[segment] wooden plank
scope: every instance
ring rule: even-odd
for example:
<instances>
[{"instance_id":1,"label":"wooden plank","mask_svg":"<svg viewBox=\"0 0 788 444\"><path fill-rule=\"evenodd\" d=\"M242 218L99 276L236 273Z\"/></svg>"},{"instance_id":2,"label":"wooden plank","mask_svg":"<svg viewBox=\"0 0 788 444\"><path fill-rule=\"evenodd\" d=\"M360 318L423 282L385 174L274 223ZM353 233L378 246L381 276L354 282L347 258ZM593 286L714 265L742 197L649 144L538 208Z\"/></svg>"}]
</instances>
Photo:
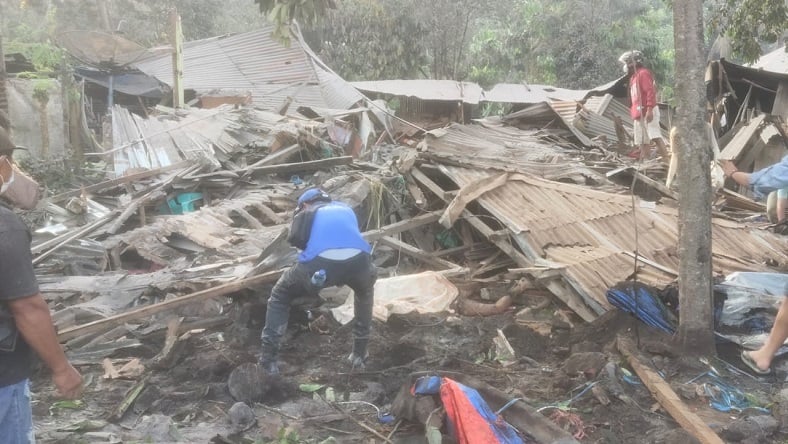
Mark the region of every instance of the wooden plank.
<instances>
[{"instance_id":1,"label":"wooden plank","mask_svg":"<svg viewBox=\"0 0 788 444\"><path fill-rule=\"evenodd\" d=\"M385 226L382 228L368 231L362 234L368 242L373 242L383 237L388 236L423 226L437 221L442 213L442 210L439 210L427 213L408 219Z\"/></svg>"},{"instance_id":2,"label":"wooden plank","mask_svg":"<svg viewBox=\"0 0 788 444\"><path fill-rule=\"evenodd\" d=\"M47 199L50 203L55 203L63 201L72 197L78 197L84 193L87 194L112 188L118 186L159 175L173 170L186 168L194 164L194 161L183 161L164 167L160 168L127 175L117 178L105 181L78 189L62 193Z\"/></svg>"},{"instance_id":3,"label":"wooden plank","mask_svg":"<svg viewBox=\"0 0 788 444\"><path fill-rule=\"evenodd\" d=\"M703 444L724 444L723 440L693 412L684 404L668 383L664 381L660 375L639 360L636 354L636 348L633 342L620 334L617 338L617 345L619 350L627 359L642 381L659 403L687 432L696 438Z\"/></svg>"},{"instance_id":4,"label":"wooden plank","mask_svg":"<svg viewBox=\"0 0 788 444\"><path fill-rule=\"evenodd\" d=\"M434 257L426 252L390 236L384 236L378 241L388 246L428 264L444 269L452 269L459 268L458 265L444 259Z\"/></svg>"},{"instance_id":5,"label":"wooden plank","mask_svg":"<svg viewBox=\"0 0 788 444\"><path fill-rule=\"evenodd\" d=\"M339 157L302 162L290 163L274 165L267 165L230 172L228 173L235 173L242 172L248 174L271 174L290 173L294 172L318 170L335 166L348 165L353 163L353 156L343 156ZM220 172L189 176L194 179L226 175L229 171L218 171Z\"/></svg>"},{"instance_id":6,"label":"wooden plank","mask_svg":"<svg viewBox=\"0 0 788 444\"><path fill-rule=\"evenodd\" d=\"M664 184L649 177L636 170L634 167L629 166L616 169L609 172L605 176L609 178L625 172L634 175L640 181L653 188L664 195L678 201L678 194L670 189Z\"/></svg>"},{"instance_id":7,"label":"wooden plank","mask_svg":"<svg viewBox=\"0 0 788 444\"><path fill-rule=\"evenodd\" d=\"M142 196L129 203L123 211L107 228L107 233L111 234L115 234L130 217L142 206L161 197L163 195L167 195L162 191L177 179L182 177L200 168L200 165L194 165L173 175L162 182Z\"/></svg>"},{"instance_id":8,"label":"wooden plank","mask_svg":"<svg viewBox=\"0 0 788 444\"><path fill-rule=\"evenodd\" d=\"M788 120L788 80L782 80L779 84L771 114L783 117L784 119Z\"/></svg>"},{"instance_id":9,"label":"wooden plank","mask_svg":"<svg viewBox=\"0 0 788 444\"><path fill-rule=\"evenodd\" d=\"M304 147L299 144L295 144L276 151L267 155L257 162L247 167L235 171L238 172L243 172L253 170L258 167L269 165L274 165L281 164L291 156L302 151Z\"/></svg>"},{"instance_id":10,"label":"wooden plank","mask_svg":"<svg viewBox=\"0 0 788 444\"><path fill-rule=\"evenodd\" d=\"M720 159L727 160L731 160L735 162L745 153L746 149L750 144L759 128L766 118L766 114L762 114L752 120L751 120L749 124L740 129L729 143L725 146L720 155Z\"/></svg>"},{"instance_id":11,"label":"wooden plank","mask_svg":"<svg viewBox=\"0 0 788 444\"><path fill-rule=\"evenodd\" d=\"M61 342L69 340L82 335L98 333L129 321L147 317L167 310L229 294L250 286L276 281L284 270L276 270L270 272L224 284L211 288L155 304L150 305L103 319L98 320L82 325L69 328L59 332L58 337Z\"/></svg>"},{"instance_id":12,"label":"wooden plank","mask_svg":"<svg viewBox=\"0 0 788 444\"><path fill-rule=\"evenodd\" d=\"M444 190L428 177L418 168L412 168L410 173L413 178L424 186L443 201L447 201L448 199Z\"/></svg>"},{"instance_id":13,"label":"wooden plank","mask_svg":"<svg viewBox=\"0 0 788 444\"><path fill-rule=\"evenodd\" d=\"M472 182L461 188L457 194L447 207L439 221L445 228L451 228L453 224L469 203L480 197L487 192L498 188L508 182L509 173L505 173L487 177Z\"/></svg>"}]
</instances>

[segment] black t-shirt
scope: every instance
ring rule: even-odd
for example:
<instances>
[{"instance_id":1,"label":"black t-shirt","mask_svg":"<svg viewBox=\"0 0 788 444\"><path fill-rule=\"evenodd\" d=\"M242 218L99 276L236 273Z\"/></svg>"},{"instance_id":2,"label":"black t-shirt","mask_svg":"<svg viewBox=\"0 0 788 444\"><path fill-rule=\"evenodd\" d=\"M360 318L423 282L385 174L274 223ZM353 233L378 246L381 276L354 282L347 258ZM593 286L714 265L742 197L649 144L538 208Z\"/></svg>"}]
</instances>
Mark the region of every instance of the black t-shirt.
<instances>
[{"instance_id":1,"label":"black t-shirt","mask_svg":"<svg viewBox=\"0 0 788 444\"><path fill-rule=\"evenodd\" d=\"M0 203L0 387L16 383L30 376L31 368L31 349L16 328L7 305L6 301L32 296L39 293L38 287L32 264L32 255L30 249L31 237L30 232L18 216L5 206Z\"/></svg>"}]
</instances>

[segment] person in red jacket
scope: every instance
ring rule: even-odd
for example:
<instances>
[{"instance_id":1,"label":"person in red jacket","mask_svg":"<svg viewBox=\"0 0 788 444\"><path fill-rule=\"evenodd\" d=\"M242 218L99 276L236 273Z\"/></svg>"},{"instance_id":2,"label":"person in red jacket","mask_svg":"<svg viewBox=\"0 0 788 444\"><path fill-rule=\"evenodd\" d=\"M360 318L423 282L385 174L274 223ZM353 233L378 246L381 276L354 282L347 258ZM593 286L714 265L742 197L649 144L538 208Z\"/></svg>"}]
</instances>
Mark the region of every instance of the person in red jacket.
<instances>
[{"instance_id":1,"label":"person in red jacket","mask_svg":"<svg viewBox=\"0 0 788 444\"><path fill-rule=\"evenodd\" d=\"M670 154L661 135L659 110L656 98L656 84L652 72L643 66L643 56L640 51L634 50L623 53L619 59L625 73L629 74L630 108L630 115L634 121L634 143L640 147L638 158L642 160L649 158L652 143L656 144L659 153L664 162L669 162Z\"/></svg>"}]
</instances>

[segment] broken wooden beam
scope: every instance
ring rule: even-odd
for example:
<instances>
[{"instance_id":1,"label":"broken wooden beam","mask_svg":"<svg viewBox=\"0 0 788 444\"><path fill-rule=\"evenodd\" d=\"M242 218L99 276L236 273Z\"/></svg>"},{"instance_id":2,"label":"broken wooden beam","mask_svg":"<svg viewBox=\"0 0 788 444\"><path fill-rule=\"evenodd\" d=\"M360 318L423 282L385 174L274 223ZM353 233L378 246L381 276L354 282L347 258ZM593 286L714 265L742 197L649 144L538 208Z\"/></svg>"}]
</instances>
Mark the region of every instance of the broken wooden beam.
<instances>
[{"instance_id":1,"label":"broken wooden beam","mask_svg":"<svg viewBox=\"0 0 788 444\"><path fill-rule=\"evenodd\" d=\"M150 316L157 313L176 308L189 304L229 294L250 286L264 283L273 282L282 274L284 270L277 270L246 278L158 303L146 306L127 312L81 325L65 329L57 334L61 342L83 335L98 333L129 321Z\"/></svg>"},{"instance_id":2,"label":"broken wooden beam","mask_svg":"<svg viewBox=\"0 0 788 444\"><path fill-rule=\"evenodd\" d=\"M462 187L449 204L439 220L440 224L447 228L451 228L456 220L465 209L468 204L480 197L487 192L498 188L502 186L508 181L509 176L508 172L496 175L490 176L472 182Z\"/></svg>"},{"instance_id":3,"label":"broken wooden beam","mask_svg":"<svg viewBox=\"0 0 788 444\"><path fill-rule=\"evenodd\" d=\"M55 203L63 201L72 197L77 197L81 195L104 190L156 176L170 171L182 168L186 168L193 164L194 160L187 160L160 168L122 176L117 178L105 181L78 189L62 193L47 199L49 203Z\"/></svg>"},{"instance_id":4,"label":"broken wooden beam","mask_svg":"<svg viewBox=\"0 0 788 444\"><path fill-rule=\"evenodd\" d=\"M276 165L281 164L291 156L302 151L304 147L299 144L295 144L275 151L267 155L257 162L247 167L235 171L240 172L252 171L259 167L270 165Z\"/></svg>"},{"instance_id":5,"label":"broken wooden beam","mask_svg":"<svg viewBox=\"0 0 788 444\"><path fill-rule=\"evenodd\" d=\"M337 166L353 164L353 156L343 156L338 157L310 161L291 163L272 165L266 165L234 171L236 173L244 173L244 175L253 174L273 174L288 173L304 171L312 171ZM211 177L218 174L226 175L229 171L218 171L220 172L189 176L193 179Z\"/></svg>"},{"instance_id":6,"label":"broken wooden beam","mask_svg":"<svg viewBox=\"0 0 788 444\"><path fill-rule=\"evenodd\" d=\"M626 172L636 177L638 182L639 181L654 189L660 193L675 200L678 200L678 193L674 192L661 182L655 180L642 173L632 166L626 166L609 171L606 175L607 179Z\"/></svg>"},{"instance_id":7,"label":"broken wooden beam","mask_svg":"<svg viewBox=\"0 0 788 444\"><path fill-rule=\"evenodd\" d=\"M426 225L437 221L442 213L442 209L424 214L385 226L379 229L370 230L362 234L368 242L373 242L383 237L389 236Z\"/></svg>"},{"instance_id":8,"label":"broken wooden beam","mask_svg":"<svg viewBox=\"0 0 788 444\"><path fill-rule=\"evenodd\" d=\"M636 355L636 348L632 340L620 334L617 338L617 345L619 350L627 359L642 381L664 409L688 432L703 444L723 444L724 442L716 433L682 402L678 395L674 392L668 383L664 381L660 375L642 362Z\"/></svg>"},{"instance_id":9,"label":"broken wooden beam","mask_svg":"<svg viewBox=\"0 0 788 444\"><path fill-rule=\"evenodd\" d=\"M394 249L410 256L424 263L435 266L441 269L455 269L460 267L458 265L446 260L432 256L431 254L417 248L395 238L388 236L384 236L378 241Z\"/></svg>"},{"instance_id":10,"label":"broken wooden beam","mask_svg":"<svg viewBox=\"0 0 788 444\"><path fill-rule=\"evenodd\" d=\"M107 233L112 234L116 234L125 222L129 218L142 206L154 200L166 195L163 190L177 179L197 170L202 166L194 165L170 176L143 195L129 203L122 212L112 223L107 229Z\"/></svg>"},{"instance_id":11,"label":"broken wooden beam","mask_svg":"<svg viewBox=\"0 0 788 444\"><path fill-rule=\"evenodd\" d=\"M34 255L52 247L48 252L43 255L36 258L32 261L34 265L42 261L44 257L49 255L55 250L77 238L81 237L100 227L110 220L109 219L118 212L112 212L89 224L72 233L65 233L61 235L40 244L31 247L31 253Z\"/></svg>"},{"instance_id":12,"label":"broken wooden beam","mask_svg":"<svg viewBox=\"0 0 788 444\"><path fill-rule=\"evenodd\" d=\"M182 317L172 317L168 323L167 328L167 332L165 338L165 342L163 347L159 354L154 357L151 362L153 366L167 368L172 364L173 351L178 340L178 332L183 319Z\"/></svg>"},{"instance_id":13,"label":"broken wooden beam","mask_svg":"<svg viewBox=\"0 0 788 444\"><path fill-rule=\"evenodd\" d=\"M726 145L720 154L720 159L729 160L736 162L744 155L746 150L750 146L761 126L765 121L767 114L762 114L753 119L748 123L739 128L735 135Z\"/></svg>"},{"instance_id":14,"label":"broken wooden beam","mask_svg":"<svg viewBox=\"0 0 788 444\"><path fill-rule=\"evenodd\" d=\"M449 198L446 192L427 176L418 168L412 168L410 172L411 176L417 181L427 188L434 194L442 200L447 202Z\"/></svg>"}]
</instances>

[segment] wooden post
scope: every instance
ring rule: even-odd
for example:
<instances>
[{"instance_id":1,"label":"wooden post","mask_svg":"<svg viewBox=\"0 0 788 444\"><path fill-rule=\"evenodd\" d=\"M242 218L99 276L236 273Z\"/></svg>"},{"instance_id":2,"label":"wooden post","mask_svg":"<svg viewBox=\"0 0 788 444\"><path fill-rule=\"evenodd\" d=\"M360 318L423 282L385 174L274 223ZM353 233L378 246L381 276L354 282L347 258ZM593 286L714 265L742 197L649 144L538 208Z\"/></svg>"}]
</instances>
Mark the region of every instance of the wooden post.
<instances>
[{"instance_id":1,"label":"wooden post","mask_svg":"<svg viewBox=\"0 0 788 444\"><path fill-rule=\"evenodd\" d=\"M685 430L703 444L724 444L721 438L699 417L686 406L672 389L669 384L662 379L658 373L640 361L636 355L636 348L632 340L619 335L617 339L617 345L619 350L627 359L644 384L659 403Z\"/></svg>"},{"instance_id":2,"label":"wooden post","mask_svg":"<svg viewBox=\"0 0 788 444\"><path fill-rule=\"evenodd\" d=\"M173 92L173 108L180 108L184 106L183 73L183 40L181 24L181 19L177 11L174 7L170 14L170 32L171 36L170 40L173 49L172 56L173 82L172 88Z\"/></svg>"}]
</instances>

